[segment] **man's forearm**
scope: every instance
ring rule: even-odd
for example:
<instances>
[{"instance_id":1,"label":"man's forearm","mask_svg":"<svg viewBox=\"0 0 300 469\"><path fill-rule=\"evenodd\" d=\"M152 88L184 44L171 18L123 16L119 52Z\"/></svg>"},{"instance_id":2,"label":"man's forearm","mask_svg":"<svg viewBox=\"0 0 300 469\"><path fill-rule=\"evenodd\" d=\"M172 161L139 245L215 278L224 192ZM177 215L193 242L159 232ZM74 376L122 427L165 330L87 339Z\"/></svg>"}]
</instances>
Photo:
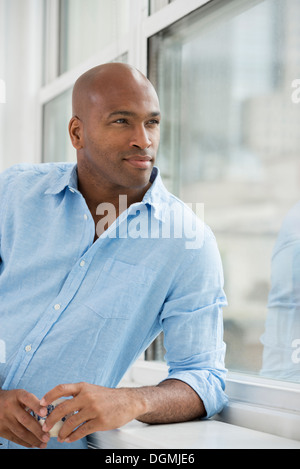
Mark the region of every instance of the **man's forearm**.
<instances>
[{"instance_id":1,"label":"man's forearm","mask_svg":"<svg viewBox=\"0 0 300 469\"><path fill-rule=\"evenodd\" d=\"M58 441L73 442L86 436L96 431L102 431L111 430L122 426L134 419L151 424L183 422L202 417L206 415L204 406L200 398L192 388L182 381L171 379L163 382L156 386L148 386L136 388L132 387L109 388L83 382L70 384L61 384L49 391L40 401L40 405L46 406L58 398L72 396L72 399L66 399L54 409L47 419L42 428L44 432L49 432L55 423L66 415L73 414L65 422L59 433Z\"/></svg>"},{"instance_id":2,"label":"man's forearm","mask_svg":"<svg viewBox=\"0 0 300 469\"><path fill-rule=\"evenodd\" d=\"M143 399L147 411L137 417L139 421L152 424L159 423L170 423L188 421L205 416L206 412L202 401L194 390L188 385L180 380L170 379L162 382L156 386L147 386L135 389L137 396Z\"/></svg>"}]
</instances>

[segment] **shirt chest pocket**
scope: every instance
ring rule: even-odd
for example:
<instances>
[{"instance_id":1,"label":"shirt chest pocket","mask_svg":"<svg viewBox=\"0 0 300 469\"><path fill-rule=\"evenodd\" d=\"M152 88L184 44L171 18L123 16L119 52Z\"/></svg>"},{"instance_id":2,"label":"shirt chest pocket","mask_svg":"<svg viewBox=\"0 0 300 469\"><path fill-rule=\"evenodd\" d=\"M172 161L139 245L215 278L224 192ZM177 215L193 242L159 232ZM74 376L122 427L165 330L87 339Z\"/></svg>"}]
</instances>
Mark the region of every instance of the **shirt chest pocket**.
<instances>
[{"instance_id":1,"label":"shirt chest pocket","mask_svg":"<svg viewBox=\"0 0 300 469\"><path fill-rule=\"evenodd\" d=\"M145 294L145 292L149 290L149 286L152 282L155 272L145 266L129 264L115 259L108 258L99 276L84 302L84 304L90 308L99 315L104 318L121 318L125 319L131 316L132 312L138 305Z\"/></svg>"}]
</instances>

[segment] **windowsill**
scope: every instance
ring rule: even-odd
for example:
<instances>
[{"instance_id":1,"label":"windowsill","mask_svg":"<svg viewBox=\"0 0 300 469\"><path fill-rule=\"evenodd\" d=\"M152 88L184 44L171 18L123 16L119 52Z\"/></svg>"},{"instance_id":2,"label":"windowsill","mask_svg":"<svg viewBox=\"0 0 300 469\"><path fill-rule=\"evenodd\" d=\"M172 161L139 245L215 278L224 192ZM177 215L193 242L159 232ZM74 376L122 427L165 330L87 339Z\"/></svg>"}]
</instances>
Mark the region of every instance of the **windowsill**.
<instances>
[{"instance_id":1,"label":"windowsill","mask_svg":"<svg viewBox=\"0 0 300 469\"><path fill-rule=\"evenodd\" d=\"M230 448L234 449L245 448L295 448L300 449L300 383L291 383L266 379L260 377L236 373L229 373L227 381L226 390L229 400L228 406L219 414L212 419L208 420L162 425L149 425L134 421L118 429L106 432L97 432L89 437L90 446L98 448L109 449L174 448L178 449L187 448ZM165 363L157 362L147 362L140 359L132 367L121 382L121 386L139 386L156 384L167 376L167 368Z\"/></svg>"},{"instance_id":2,"label":"windowsill","mask_svg":"<svg viewBox=\"0 0 300 469\"><path fill-rule=\"evenodd\" d=\"M222 422L213 419L211 420L159 425L148 425L137 421L133 421L126 425L118 429L104 432L97 432L89 436L89 442L90 448L109 449L219 449L300 449L300 441L288 439Z\"/></svg>"}]
</instances>

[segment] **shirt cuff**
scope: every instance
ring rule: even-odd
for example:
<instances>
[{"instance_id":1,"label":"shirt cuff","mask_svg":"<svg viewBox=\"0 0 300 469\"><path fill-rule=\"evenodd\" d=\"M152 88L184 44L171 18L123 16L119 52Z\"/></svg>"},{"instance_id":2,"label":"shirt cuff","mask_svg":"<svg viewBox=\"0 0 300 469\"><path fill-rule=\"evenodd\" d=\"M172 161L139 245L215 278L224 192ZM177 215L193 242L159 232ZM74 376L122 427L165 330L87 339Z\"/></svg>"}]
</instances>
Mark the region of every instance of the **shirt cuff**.
<instances>
[{"instance_id":1,"label":"shirt cuff","mask_svg":"<svg viewBox=\"0 0 300 469\"><path fill-rule=\"evenodd\" d=\"M225 379L216 376L211 372L207 370L202 370L200 371L190 371L186 372L182 371L176 371L169 373L168 377L164 381L168 379L177 379L186 383L199 395L204 405L206 412L204 419L210 418L221 411L228 403L228 398L224 391L225 387Z\"/></svg>"}]
</instances>

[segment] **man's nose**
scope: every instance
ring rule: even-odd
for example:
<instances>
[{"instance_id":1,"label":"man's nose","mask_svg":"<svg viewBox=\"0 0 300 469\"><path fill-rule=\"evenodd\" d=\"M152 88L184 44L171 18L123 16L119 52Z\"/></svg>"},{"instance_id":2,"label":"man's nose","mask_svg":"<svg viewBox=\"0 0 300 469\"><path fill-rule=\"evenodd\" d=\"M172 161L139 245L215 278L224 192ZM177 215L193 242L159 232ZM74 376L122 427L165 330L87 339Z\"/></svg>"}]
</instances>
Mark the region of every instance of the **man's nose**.
<instances>
[{"instance_id":1,"label":"man's nose","mask_svg":"<svg viewBox=\"0 0 300 469\"><path fill-rule=\"evenodd\" d=\"M139 126L135 127L134 132L131 139L130 144L131 147L135 147L143 150L148 148L151 146L152 142L150 138L149 137L148 132L144 125Z\"/></svg>"}]
</instances>

